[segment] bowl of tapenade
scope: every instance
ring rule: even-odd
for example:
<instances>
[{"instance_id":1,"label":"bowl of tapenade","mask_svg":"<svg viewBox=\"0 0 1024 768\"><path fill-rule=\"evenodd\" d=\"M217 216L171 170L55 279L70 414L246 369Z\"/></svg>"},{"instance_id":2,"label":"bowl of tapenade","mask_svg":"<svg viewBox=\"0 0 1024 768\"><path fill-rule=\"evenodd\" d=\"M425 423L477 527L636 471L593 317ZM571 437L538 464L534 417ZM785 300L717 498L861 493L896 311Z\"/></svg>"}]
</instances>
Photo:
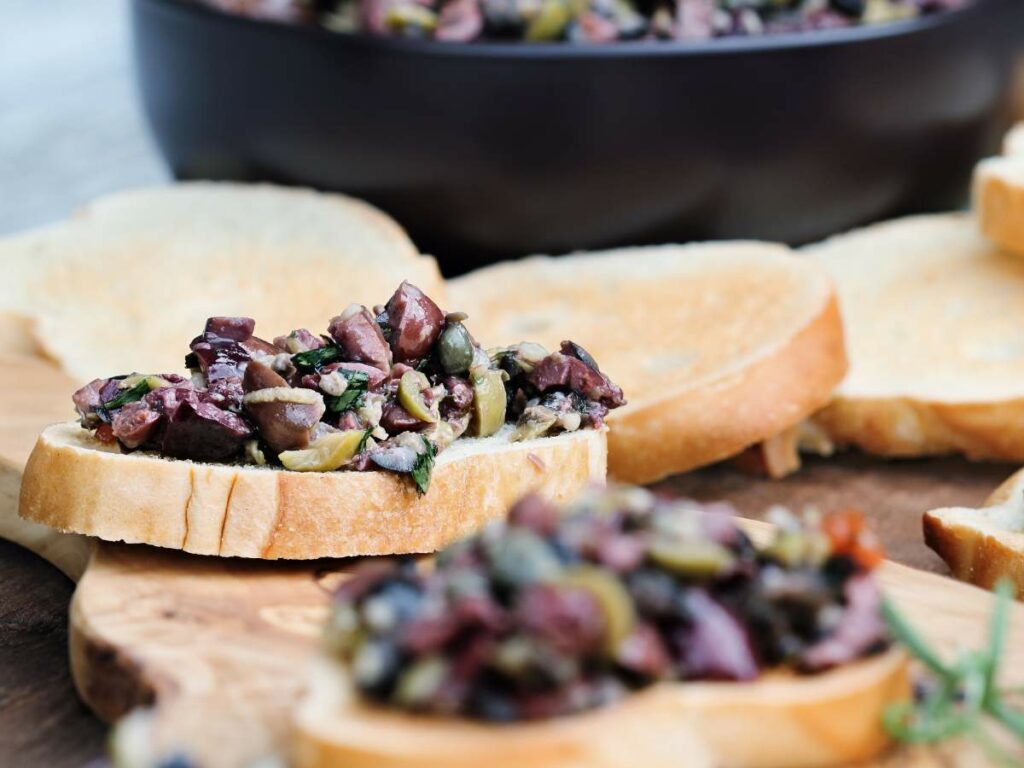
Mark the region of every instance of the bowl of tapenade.
<instances>
[{"instance_id":1,"label":"bowl of tapenade","mask_svg":"<svg viewBox=\"0 0 1024 768\"><path fill-rule=\"evenodd\" d=\"M670 241L748 237L805 242L854 225L905 212L948 208L964 201L974 161L994 149L1010 115L1012 63L1024 29L1024 11L1015 0L683 0L670 4L648 0L203 0L133 0L135 55L144 108L160 148L178 177L272 181L346 192L373 202L400 220L423 250L436 253L451 273L512 255Z\"/></svg>"}]
</instances>

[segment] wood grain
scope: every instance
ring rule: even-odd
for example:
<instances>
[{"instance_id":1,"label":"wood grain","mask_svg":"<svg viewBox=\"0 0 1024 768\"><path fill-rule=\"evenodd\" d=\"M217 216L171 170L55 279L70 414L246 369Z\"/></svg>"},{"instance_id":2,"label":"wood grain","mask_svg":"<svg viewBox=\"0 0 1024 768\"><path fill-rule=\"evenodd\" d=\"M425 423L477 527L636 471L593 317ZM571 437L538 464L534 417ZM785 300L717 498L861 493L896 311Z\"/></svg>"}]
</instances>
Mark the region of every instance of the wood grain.
<instances>
[{"instance_id":1,"label":"wood grain","mask_svg":"<svg viewBox=\"0 0 1024 768\"><path fill-rule=\"evenodd\" d=\"M135 706L153 706L152 737L162 754L191 754L205 766L238 766L285 748L288 716L302 689L328 603L329 585L347 562L285 565L199 557L142 547L107 545L100 548L77 590L72 607L71 639L73 675L79 691L90 706L105 719L115 719ZM946 654L983 643L993 600L990 594L958 582L896 564L887 564L880 572L886 592L915 625ZM1004 672L1005 684L1024 685L1024 605L1015 604Z\"/></svg>"}]
</instances>

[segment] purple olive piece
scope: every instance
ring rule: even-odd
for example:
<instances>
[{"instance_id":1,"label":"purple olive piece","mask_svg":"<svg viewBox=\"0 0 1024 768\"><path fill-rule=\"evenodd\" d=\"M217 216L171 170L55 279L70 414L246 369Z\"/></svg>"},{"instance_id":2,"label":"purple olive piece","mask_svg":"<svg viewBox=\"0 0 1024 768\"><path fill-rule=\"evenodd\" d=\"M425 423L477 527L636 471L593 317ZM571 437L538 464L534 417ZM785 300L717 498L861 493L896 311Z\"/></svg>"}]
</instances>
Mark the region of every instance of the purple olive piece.
<instances>
[{"instance_id":1,"label":"purple olive piece","mask_svg":"<svg viewBox=\"0 0 1024 768\"><path fill-rule=\"evenodd\" d=\"M246 414L255 422L260 434L269 447L276 452L306 448L310 444L312 431L324 413L324 404L322 398L312 390L301 388L291 389L283 378L263 363L254 360L247 366L243 380L243 387L246 393L243 403Z\"/></svg>"},{"instance_id":2,"label":"purple olive piece","mask_svg":"<svg viewBox=\"0 0 1024 768\"><path fill-rule=\"evenodd\" d=\"M220 338L242 342L252 337L256 322L252 318L244 317L219 317L208 317L204 331L204 335L212 335Z\"/></svg>"},{"instance_id":3,"label":"purple olive piece","mask_svg":"<svg viewBox=\"0 0 1024 768\"><path fill-rule=\"evenodd\" d=\"M384 405L380 424L388 433L393 435L408 431L418 432L432 425L431 424L416 418L410 414L401 406L396 403L389 403Z\"/></svg>"},{"instance_id":4,"label":"purple olive piece","mask_svg":"<svg viewBox=\"0 0 1024 768\"><path fill-rule=\"evenodd\" d=\"M242 380L243 392L248 393L263 389L283 387L288 387L288 382L270 367L255 360L247 367Z\"/></svg>"},{"instance_id":5,"label":"purple olive piece","mask_svg":"<svg viewBox=\"0 0 1024 768\"><path fill-rule=\"evenodd\" d=\"M242 418L235 414L218 408L214 404L198 402L193 399L180 402L168 419L161 446L162 453L168 456L203 461L221 461L229 459L238 454L245 439L251 437L251 429Z\"/></svg>"},{"instance_id":6,"label":"purple olive piece","mask_svg":"<svg viewBox=\"0 0 1024 768\"><path fill-rule=\"evenodd\" d=\"M332 319L329 328L329 333L339 346L346 360L368 364L384 371L390 371L392 358L390 348L375 320L366 308L353 304L342 314Z\"/></svg>"},{"instance_id":7,"label":"purple olive piece","mask_svg":"<svg viewBox=\"0 0 1024 768\"><path fill-rule=\"evenodd\" d=\"M445 323L445 315L432 300L413 284L405 281L399 287L386 304L385 310L391 330L391 348L396 362L406 362L415 361L427 356L440 335Z\"/></svg>"},{"instance_id":8,"label":"purple olive piece","mask_svg":"<svg viewBox=\"0 0 1024 768\"><path fill-rule=\"evenodd\" d=\"M691 616L691 626L675 637L686 675L694 679L711 680L746 681L755 679L758 675L758 668L749 638L738 620L704 591L699 589L691 589L685 596L685 604Z\"/></svg>"},{"instance_id":9,"label":"purple olive piece","mask_svg":"<svg viewBox=\"0 0 1024 768\"><path fill-rule=\"evenodd\" d=\"M114 435L122 445L130 450L134 450L147 443L154 437L163 418L162 414L143 401L137 401L124 406L117 411L112 418L111 425Z\"/></svg>"},{"instance_id":10,"label":"purple olive piece","mask_svg":"<svg viewBox=\"0 0 1024 768\"><path fill-rule=\"evenodd\" d=\"M609 407L619 407L625 403L622 390L598 370L579 358L562 352L552 354L540 361L529 375L529 380L541 393L554 388L566 388L581 393L588 399ZM562 344L564 351L570 342L566 342Z\"/></svg>"}]
</instances>

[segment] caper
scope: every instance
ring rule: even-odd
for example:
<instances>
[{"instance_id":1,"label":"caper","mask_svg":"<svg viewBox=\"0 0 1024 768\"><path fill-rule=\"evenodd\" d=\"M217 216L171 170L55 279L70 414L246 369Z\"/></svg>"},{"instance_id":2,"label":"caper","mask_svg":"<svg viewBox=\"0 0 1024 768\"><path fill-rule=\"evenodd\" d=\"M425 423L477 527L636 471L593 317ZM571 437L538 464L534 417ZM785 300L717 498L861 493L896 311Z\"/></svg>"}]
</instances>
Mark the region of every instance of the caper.
<instances>
[{"instance_id":1,"label":"caper","mask_svg":"<svg viewBox=\"0 0 1024 768\"><path fill-rule=\"evenodd\" d=\"M474 346L469 333L461 322L449 323L440 337L438 351L441 365L445 372L452 375L462 374L468 371L473 359Z\"/></svg>"},{"instance_id":2,"label":"caper","mask_svg":"<svg viewBox=\"0 0 1024 768\"><path fill-rule=\"evenodd\" d=\"M423 422L434 423L437 419L425 402L423 390L429 387L429 382L423 373L413 370L404 372L400 380L398 392L398 400L403 409L413 417Z\"/></svg>"},{"instance_id":3,"label":"caper","mask_svg":"<svg viewBox=\"0 0 1024 768\"><path fill-rule=\"evenodd\" d=\"M544 0L539 12L530 22L526 30L525 36L527 40L537 41L557 40L563 33L565 28L571 20L572 16L570 8L566 0Z\"/></svg>"},{"instance_id":4,"label":"caper","mask_svg":"<svg viewBox=\"0 0 1024 768\"><path fill-rule=\"evenodd\" d=\"M729 550L711 541L657 541L651 545L649 552L651 559L657 564L675 573L686 576L699 577L717 575L733 564L735 557Z\"/></svg>"},{"instance_id":5,"label":"caper","mask_svg":"<svg viewBox=\"0 0 1024 768\"><path fill-rule=\"evenodd\" d=\"M395 702L405 707L412 708L424 706L430 703L443 683L448 672L448 664L441 656L431 656L418 660L413 664L399 677L394 694Z\"/></svg>"},{"instance_id":6,"label":"caper","mask_svg":"<svg viewBox=\"0 0 1024 768\"><path fill-rule=\"evenodd\" d=\"M485 437L495 434L505 424L506 410L506 392L501 372L496 370L484 370L473 373L471 380L474 392L473 415L470 426L470 434L479 437Z\"/></svg>"},{"instance_id":7,"label":"caper","mask_svg":"<svg viewBox=\"0 0 1024 768\"><path fill-rule=\"evenodd\" d=\"M593 566L578 566L567 570L558 578L558 583L587 591L596 599L604 615L606 624L606 652L612 656L616 654L622 642L632 633L636 620L636 612L631 596L621 581L611 573Z\"/></svg>"},{"instance_id":8,"label":"caper","mask_svg":"<svg viewBox=\"0 0 1024 768\"><path fill-rule=\"evenodd\" d=\"M307 448L298 450L286 451L279 454L280 461L287 469L296 471L323 472L336 470L355 455L364 435L363 430L347 430L349 431L334 432L323 435Z\"/></svg>"}]
</instances>

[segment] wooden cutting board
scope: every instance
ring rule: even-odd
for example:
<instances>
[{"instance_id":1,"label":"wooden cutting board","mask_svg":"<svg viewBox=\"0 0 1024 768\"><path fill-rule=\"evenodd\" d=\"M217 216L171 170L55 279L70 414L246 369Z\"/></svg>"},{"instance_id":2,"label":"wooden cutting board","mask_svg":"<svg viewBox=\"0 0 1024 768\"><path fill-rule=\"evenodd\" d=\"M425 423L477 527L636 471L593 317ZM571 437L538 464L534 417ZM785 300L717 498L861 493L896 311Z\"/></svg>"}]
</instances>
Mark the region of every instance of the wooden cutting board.
<instances>
[{"instance_id":1,"label":"wooden cutting board","mask_svg":"<svg viewBox=\"0 0 1024 768\"><path fill-rule=\"evenodd\" d=\"M152 548L64 539L34 530L26 543L58 561L65 570L75 574L82 553L91 553L72 602L70 628L71 662L77 689L87 704L106 721L114 721L137 707L148 707L151 715L137 721L161 751L192 754L205 766L241 766L254 759L280 753L287 739L288 712L301 690L333 585L348 562L268 563L199 557ZM734 498L747 513L754 504L815 502L826 508L858 500L881 525L881 531L910 560L926 557L912 533L922 511L937 504L976 503L1009 472L1008 468L981 468L967 472L963 464L872 465L855 458L811 466L801 477L781 483L751 480L726 469L712 469L665 484L665 488L705 498ZM46 365L27 360L0 360L0 460L0 522L13 511L18 474L34 434L46 422L68 418L71 383ZM901 564L886 564L881 573L888 594L921 630L947 653L983 642L992 603L990 594ZM1024 685L1024 606L1015 606L1005 672L1006 684ZM899 490L918 476L932 479L915 494ZM889 517L899 515L902 524L893 529ZM965 473L965 482L955 482L957 472Z\"/></svg>"}]
</instances>

